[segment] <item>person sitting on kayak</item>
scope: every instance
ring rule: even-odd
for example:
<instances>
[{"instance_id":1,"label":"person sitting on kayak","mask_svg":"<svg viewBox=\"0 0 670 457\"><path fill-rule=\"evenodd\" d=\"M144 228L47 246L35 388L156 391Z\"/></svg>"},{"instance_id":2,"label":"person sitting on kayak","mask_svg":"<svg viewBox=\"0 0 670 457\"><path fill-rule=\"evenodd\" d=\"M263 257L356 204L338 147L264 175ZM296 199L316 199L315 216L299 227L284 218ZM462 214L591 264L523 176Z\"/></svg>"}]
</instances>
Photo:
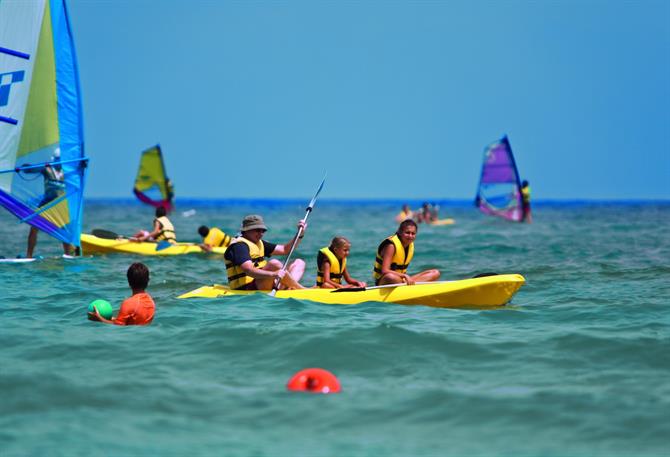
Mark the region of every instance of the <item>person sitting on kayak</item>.
<instances>
[{"instance_id":1,"label":"person sitting on kayak","mask_svg":"<svg viewBox=\"0 0 670 457\"><path fill-rule=\"evenodd\" d=\"M198 232L203 238L203 243L198 245L205 251L209 252L215 247L227 247L230 243L232 239L231 237L217 227L210 228L203 225L198 228Z\"/></svg>"},{"instance_id":2,"label":"person sitting on kayak","mask_svg":"<svg viewBox=\"0 0 670 457\"><path fill-rule=\"evenodd\" d=\"M396 215L395 219L398 223L402 222L407 219L412 219L413 217L413 213L408 204L404 204L402 207L401 211Z\"/></svg>"},{"instance_id":3,"label":"person sitting on kayak","mask_svg":"<svg viewBox=\"0 0 670 457\"><path fill-rule=\"evenodd\" d=\"M155 213L154 226L152 231L140 230L134 235L130 239L134 241L167 241L173 244L177 242L174 228L172 223L166 216L167 212L165 207L156 207Z\"/></svg>"},{"instance_id":4,"label":"person sitting on kayak","mask_svg":"<svg viewBox=\"0 0 670 457\"><path fill-rule=\"evenodd\" d=\"M228 280L230 288L236 290L271 290L276 279L279 278L282 288L289 289L304 289L298 282L304 273L305 267L305 262L298 258L290 264L287 270L283 270L283 264L276 259L266 260L266 258L275 255L287 255L300 241L296 235L287 244L279 245L262 240L263 235L268 230L261 216L257 215L249 215L244 217L240 230L241 236L234 238L228 247L224 256ZM307 224L301 220L298 224L298 229L302 228L303 235Z\"/></svg>"},{"instance_id":5,"label":"person sitting on kayak","mask_svg":"<svg viewBox=\"0 0 670 457\"><path fill-rule=\"evenodd\" d=\"M131 264L127 271L127 275L128 283L132 291L132 296L123 301L116 318L108 319L101 316L97 308L95 308L95 313L88 312L89 319L106 323L118 325L146 325L151 323L154 317L155 311L155 304L151 296L145 291L149 282L149 269L141 262Z\"/></svg>"},{"instance_id":6,"label":"person sitting on kayak","mask_svg":"<svg viewBox=\"0 0 670 457\"><path fill-rule=\"evenodd\" d=\"M533 222L532 221L530 202L530 194L531 192L528 180L524 180L521 187L522 201L522 221L529 223Z\"/></svg>"},{"instance_id":7,"label":"person sitting on kayak","mask_svg":"<svg viewBox=\"0 0 670 457\"><path fill-rule=\"evenodd\" d=\"M332 288L336 289L350 287L365 287L367 283L353 279L350 275L346 265L351 246L349 240L343 237L334 237L331 242L330 246L322 248L317 255L317 278L316 286L322 288ZM342 285L342 277L346 281L349 286Z\"/></svg>"},{"instance_id":8,"label":"person sitting on kayak","mask_svg":"<svg viewBox=\"0 0 670 457\"><path fill-rule=\"evenodd\" d=\"M410 285L416 282L430 281L434 281L438 279L440 275L439 270L435 269L425 270L415 275L409 276L406 272L414 254L414 241L416 237L418 229L417 223L410 219L402 222L394 235L388 237L379 245L373 271L373 275L375 279L375 285L393 284L406 283Z\"/></svg>"}]
</instances>

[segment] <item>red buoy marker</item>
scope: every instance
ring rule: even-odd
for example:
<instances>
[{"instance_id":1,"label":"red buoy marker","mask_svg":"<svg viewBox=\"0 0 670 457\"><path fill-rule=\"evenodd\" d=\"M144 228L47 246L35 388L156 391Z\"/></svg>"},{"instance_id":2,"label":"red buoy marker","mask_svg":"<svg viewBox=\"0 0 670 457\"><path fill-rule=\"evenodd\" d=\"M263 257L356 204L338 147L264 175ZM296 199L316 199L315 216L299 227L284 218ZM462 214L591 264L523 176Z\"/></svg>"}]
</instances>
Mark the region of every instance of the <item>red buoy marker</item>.
<instances>
[{"instance_id":1,"label":"red buoy marker","mask_svg":"<svg viewBox=\"0 0 670 457\"><path fill-rule=\"evenodd\" d=\"M315 393L335 393L340 392L341 388L339 381L332 373L324 369L318 368L309 368L298 371L288 382L287 389L293 391L305 391Z\"/></svg>"}]
</instances>

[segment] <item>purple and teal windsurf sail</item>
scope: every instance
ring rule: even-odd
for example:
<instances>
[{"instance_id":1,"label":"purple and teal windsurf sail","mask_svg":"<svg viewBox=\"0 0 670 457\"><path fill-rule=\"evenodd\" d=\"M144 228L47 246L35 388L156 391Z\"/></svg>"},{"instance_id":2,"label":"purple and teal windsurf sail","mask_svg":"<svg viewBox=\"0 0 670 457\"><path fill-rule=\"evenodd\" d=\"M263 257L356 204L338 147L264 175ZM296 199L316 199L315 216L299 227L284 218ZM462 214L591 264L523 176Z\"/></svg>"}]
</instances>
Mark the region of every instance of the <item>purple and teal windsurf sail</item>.
<instances>
[{"instance_id":1,"label":"purple and teal windsurf sail","mask_svg":"<svg viewBox=\"0 0 670 457\"><path fill-rule=\"evenodd\" d=\"M513 221L521 222L523 218L521 183L510 144L506 135L501 140L494 142L485 148L483 164L475 204L483 213L498 216Z\"/></svg>"},{"instance_id":2,"label":"purple and teal windsurf sail","mask_svg":"<svg viewBox=\"0 0 670 457\"><path fill-rule=\"evenodd\" d=\"M24 222L64 242L80 247L81 224L83 212L83 196L87 159L84 154L81 95L76 58L67 8L64 0L31 0L27 1L0 1L0 205Z\"/></svg>"}]
</instances>

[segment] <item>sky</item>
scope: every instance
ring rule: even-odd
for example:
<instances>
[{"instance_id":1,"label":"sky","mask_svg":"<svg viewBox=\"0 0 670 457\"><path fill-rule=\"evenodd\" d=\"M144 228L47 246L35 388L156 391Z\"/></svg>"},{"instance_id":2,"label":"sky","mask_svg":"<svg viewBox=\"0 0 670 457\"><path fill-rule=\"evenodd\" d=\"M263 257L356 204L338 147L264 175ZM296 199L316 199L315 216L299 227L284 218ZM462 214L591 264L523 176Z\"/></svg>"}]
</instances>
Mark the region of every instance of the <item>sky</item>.
<instances>
[{"instance_id":1,"label":"sky","mask_svg":"<svg viewBox=\"0 0 670 457\"><path fill-rule=\"evenodd\" d=\"M670 2L649 0L506 1L237 1L169 0L68 0L79 64L84 106L86 149L91 160L86 197L130 197L141 150L160 142L177 198L311 198L325 171L329 174L321 197L339 199L471 199L475 195L485 146L508 134L522 179L530 180L534 199L670 199Z\"/></svg>"}]
</instances>

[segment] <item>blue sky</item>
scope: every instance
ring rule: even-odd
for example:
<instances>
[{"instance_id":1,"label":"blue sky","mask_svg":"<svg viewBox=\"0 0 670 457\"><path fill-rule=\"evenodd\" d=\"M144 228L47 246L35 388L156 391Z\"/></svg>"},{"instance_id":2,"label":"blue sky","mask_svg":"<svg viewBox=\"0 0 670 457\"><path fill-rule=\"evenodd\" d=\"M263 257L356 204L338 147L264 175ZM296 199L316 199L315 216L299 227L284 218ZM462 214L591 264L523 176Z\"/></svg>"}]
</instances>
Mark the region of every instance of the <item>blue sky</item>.
<instances>
[{"instance_id":1,"label":"blue sky","mask_svg":"<svg viewBox=\"0 0 670 457\"><path fill-rule=\"evenodd\" d=\"M508 133L522 177L530 180L536 199L669 199L670 190L670 2L662 1L334 1L286 1L68 0L79 60L84 103L86 142L91 161L87 197L130 197L141 149L160 142L178 197L231 198L283 197L309 199L326 169L329 176L322 197L335 198L473 199L485 145Z\"/></svg>"}]
</instances>

